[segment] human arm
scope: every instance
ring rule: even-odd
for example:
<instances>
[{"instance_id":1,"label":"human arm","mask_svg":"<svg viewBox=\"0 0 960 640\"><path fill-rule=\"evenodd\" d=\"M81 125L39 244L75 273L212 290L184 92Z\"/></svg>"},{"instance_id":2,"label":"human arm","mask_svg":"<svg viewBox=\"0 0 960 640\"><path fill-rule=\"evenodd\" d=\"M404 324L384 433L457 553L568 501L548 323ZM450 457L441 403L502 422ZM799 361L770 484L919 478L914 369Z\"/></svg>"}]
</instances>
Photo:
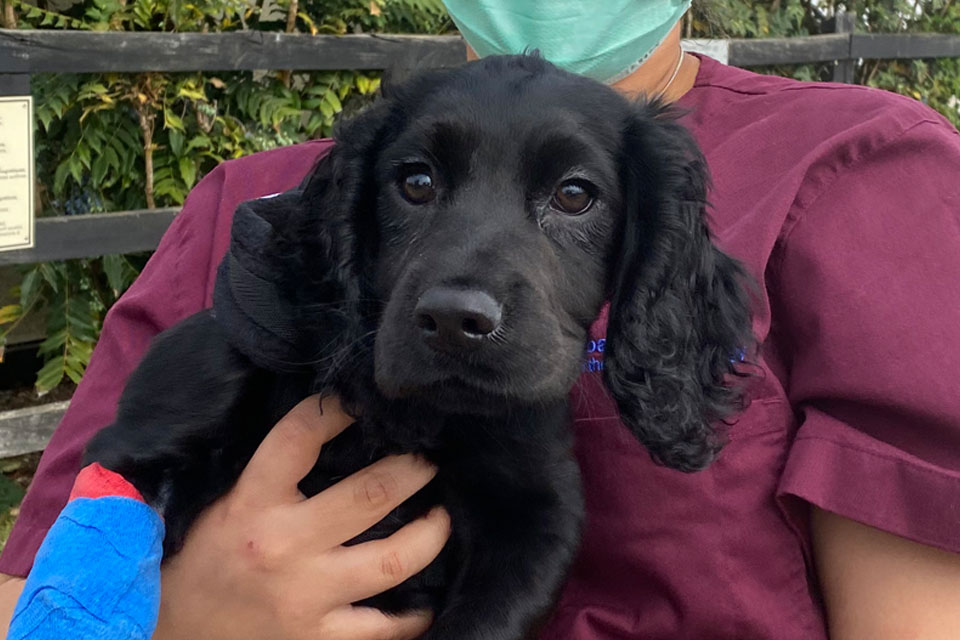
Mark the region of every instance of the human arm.
<instances>
[{"instance_id":1,"label":"human arm","mask_svg":"<svg viewBox=\"0 0 960 640\"><path fill-rule=\"evenodd\" d=\"M13 612L24 586L25 579L19 576L14 576L7 574L2 574L0 577L0 630L2 630L2 637L5 638Z\"/></svg>"},{"instance_id":2,"label":"human arm","mask_svg":"<svg viewBox=\"0 0 960 640\"><path fill-rule=\"evenodd\" d=\"M814 507L811 516L812 542L817 571L827 610L830 636L833 640L855 640L868 638L872 640L954 640L960 627L960 555L916 543Z\"/></svg>"},{"instance_id":3,"label":"human arm","mask_svg":"<svg viewBox=\"0 0 960 640\"><path fill-rule=\"evenodd\" d=\"M801 419L778 489L797 532L811 534L811 567L819 570L828 618L838 638L874 638L872 623L892 622L892 617L874 617L881 611L899 616L901 622L946 620L956 615L959 591L940 573L941 597L921 598L905 591L909 585L928 584L936 572L955 566L960 549L960 397L954 391L960 368L960 236L957 216L960 209L960 136L933 118L915 123L888 140L859 141L843 158L844 166L832 168L818 197L809 199L785 238L781 259L768 273L776 316L774 334L793 407Z\"/></svg>"}]
</instances>

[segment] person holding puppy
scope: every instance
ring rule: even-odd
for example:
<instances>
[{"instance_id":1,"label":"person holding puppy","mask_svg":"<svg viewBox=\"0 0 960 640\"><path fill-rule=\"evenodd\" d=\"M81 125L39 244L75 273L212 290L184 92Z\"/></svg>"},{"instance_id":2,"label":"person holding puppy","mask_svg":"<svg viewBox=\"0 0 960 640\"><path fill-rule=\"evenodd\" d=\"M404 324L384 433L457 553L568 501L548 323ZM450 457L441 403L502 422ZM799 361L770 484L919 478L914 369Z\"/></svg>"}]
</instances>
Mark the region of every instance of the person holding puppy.
<instances>
[{"instance_id":1,"label":"person holding puppy","mask_svg":"<svg viewBox=\"0 0 960 640\"><path fill-rule=\"evenodd\" d=\"M596 370L586 372L575 390L577 453L585 483L588 515L582 550L541 638L805 638L948 638L960 621L960 399L952 388L960 363L960 236L958 228L960 136L943 118L914 101L866 88L806 83L751 74L681 50L679 25L688 1L636 2L449 0L445 3L475 56L539 49L547 59L633 95L659 95L677 105L706 156L714 177L712 220L716 241L761 283L755 310L758 378L751 387L751 404L728 430L729 443L716 462L704 472L687 475L657 467L618 423ZM333 407L322 415L300 409L273 431L232 492L209 508L193 529L182 552L164 566L156 638L416 638L429 626L430 613L391 617L351 606L344 594L388 589L429 562L444 542L450 520L440 511L347 563L328 562L340 545L428 481L432 470L415 458L388 459L304 502L296 489L297 473L348 420ZM71 492L84 442L111 419L123 382L155 334L209 304L214 270L226 248L231 213L239 202L294 187L330 144L316 141L227 163L197 186L140 279L110 313L92 365L42 463L0 565L10 577L0 588L0 601L12 609L39 543ZM316 546L287 544L298 532L318 536ZM602 339L606 319L599 318L594 333ZM341 523L321 533L317 523Z\"/></svg>"}]
</instances>

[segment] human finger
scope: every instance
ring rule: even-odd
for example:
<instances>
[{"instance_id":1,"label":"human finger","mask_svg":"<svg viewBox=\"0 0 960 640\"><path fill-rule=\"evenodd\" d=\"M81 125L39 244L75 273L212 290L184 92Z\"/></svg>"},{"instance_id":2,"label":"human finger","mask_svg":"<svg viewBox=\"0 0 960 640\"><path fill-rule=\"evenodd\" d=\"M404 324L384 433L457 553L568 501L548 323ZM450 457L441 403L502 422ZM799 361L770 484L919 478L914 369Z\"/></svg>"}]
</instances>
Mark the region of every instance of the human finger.
<instances>
[{"instance_id":1,"label":"human finger","mask_svg":"<svg viewBox=\"0 0 960 640\"><path fill-rule=\"evenodd\" d=\"M338 549L324 560L330 574L345 576L340 583L340 596L347 602L359 601L386 591L421 571L435 559L445 545L450 533L450 517L442 507L435 507L425 516L409 523L388 537Z\"/></svg>"},{"instance_id":2,"label":"human finger","mask_svg":"<svg viewBox=\"0 0 960 640\"><path fill-rule=\"evenodd\" d=\"M325 618L322 632L317 636L317 640L412 640L419 637L426 632L434 618L430 612L418 612L399 615L388 614L371 607L348 606L331 611Z\"/></svg>"},{"instance_id":3,"label":"human finger","mask_svg":"<svg viewBox=\"0 0 960 640\"><path fill-rule=\"evenodd\" d=\"M258 448L237 483L237 492L249 499L261 499L266 503L274 503L279 499L298 501L303 498L296 486L316 463L322 445L335 437L355 420L342 410L338 397L330 396L321 398L317 395L311 395L296 405L271 429Z\"/></svg>"},{"instance_id":4,"label":"human finger","mask_svg":"<svg viewBox=\"0 0 960 640\"><path fill-rule=\"evenodd\" d=\"M343 543L362 533L381 520L396 507L427 484L436 475L436 468L421 457L411 454L385 457L340 481L297 506L300 511L294 517L308 519L300 530L309 532L311 539L329 546Z\"/></svg>"}]
</instances>

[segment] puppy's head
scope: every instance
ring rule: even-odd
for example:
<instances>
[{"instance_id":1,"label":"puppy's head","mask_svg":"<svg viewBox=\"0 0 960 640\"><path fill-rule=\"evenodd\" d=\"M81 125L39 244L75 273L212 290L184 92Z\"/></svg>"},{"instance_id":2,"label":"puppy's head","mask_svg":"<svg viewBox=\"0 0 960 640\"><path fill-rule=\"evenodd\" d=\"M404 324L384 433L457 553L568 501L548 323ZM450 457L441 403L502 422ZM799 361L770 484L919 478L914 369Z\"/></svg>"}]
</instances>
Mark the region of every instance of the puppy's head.
<instances>
[{"instance_id":1,"label":"puppy's head","mask_svg":"<svg viewBox=\"0 0 960 640\"><path fill-rule=\"evenodd\" d=\"M625 421L663 464L687 470L705 466L719 446L710 424L730 413L737 399L723 379L735 371L731 359L748 343L749 319L736 264L711 245L704 219L706 176L703 160L688 134L657 103L631 103L606 86L564 72L533 56L488 58L451 71L429 72L389 91L377 104L339 129L337 146L316 168L286 226L278 255L295 256L289 278L302 344L310 344L312 359L327 368L368 358L378 391L388 398L414 400L450 412L498 414L518 404L536 404L564 399L580 372L588 328L606 299L612 301L604 374Z\"/></svg>"}]
</instances>

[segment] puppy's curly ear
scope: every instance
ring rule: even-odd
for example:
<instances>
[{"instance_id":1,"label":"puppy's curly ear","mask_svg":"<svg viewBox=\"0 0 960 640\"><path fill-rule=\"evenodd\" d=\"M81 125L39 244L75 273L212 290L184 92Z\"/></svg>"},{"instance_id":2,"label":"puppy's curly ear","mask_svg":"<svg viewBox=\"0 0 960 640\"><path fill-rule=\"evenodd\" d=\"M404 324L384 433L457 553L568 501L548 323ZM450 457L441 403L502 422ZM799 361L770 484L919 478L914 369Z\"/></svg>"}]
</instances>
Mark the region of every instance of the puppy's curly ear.
<instances>
[{"instance_id":1,"label":"puppy's curly ear","mask_svg":"<svg viewBox=\"0 0 960 640\"><path fill-rule=\"evenodd\" d=\"M376 191L372 176L379 122L383 120L383 109L375 107L340 129L335 147L321 159L304 182L295 190L241 204L235 212L229 250L219 268L214 294L214 313L233 345L260 367L275 371L301 371L323 363L329 366L361 334L364 297L361 292L363 279L360 265L371 263L376 244L374 207Z\"/></svg>"},{"instance_id":2,"label":"puppy's curly ear","mask_svg":"<svg viewBox=\"0 0 960 640\"><path fill-rule=\"evenodd\" d=\"M659 464L685 471L700 470L709 464L722 447L723 437L715 431L716 423L730 415L742 405L742 390L730 384L731 376L739 375L735 365L751 344L749 301L744 286L748 279L738 263L713 246L706 223L706 194L709 180L705 161L691 136L660 103L639 104L639 113L626 125L620 178L625 190L626 216L613 286L604 371L607 384L617 402L622 418Z\"/></svg>"}]
</instances>

